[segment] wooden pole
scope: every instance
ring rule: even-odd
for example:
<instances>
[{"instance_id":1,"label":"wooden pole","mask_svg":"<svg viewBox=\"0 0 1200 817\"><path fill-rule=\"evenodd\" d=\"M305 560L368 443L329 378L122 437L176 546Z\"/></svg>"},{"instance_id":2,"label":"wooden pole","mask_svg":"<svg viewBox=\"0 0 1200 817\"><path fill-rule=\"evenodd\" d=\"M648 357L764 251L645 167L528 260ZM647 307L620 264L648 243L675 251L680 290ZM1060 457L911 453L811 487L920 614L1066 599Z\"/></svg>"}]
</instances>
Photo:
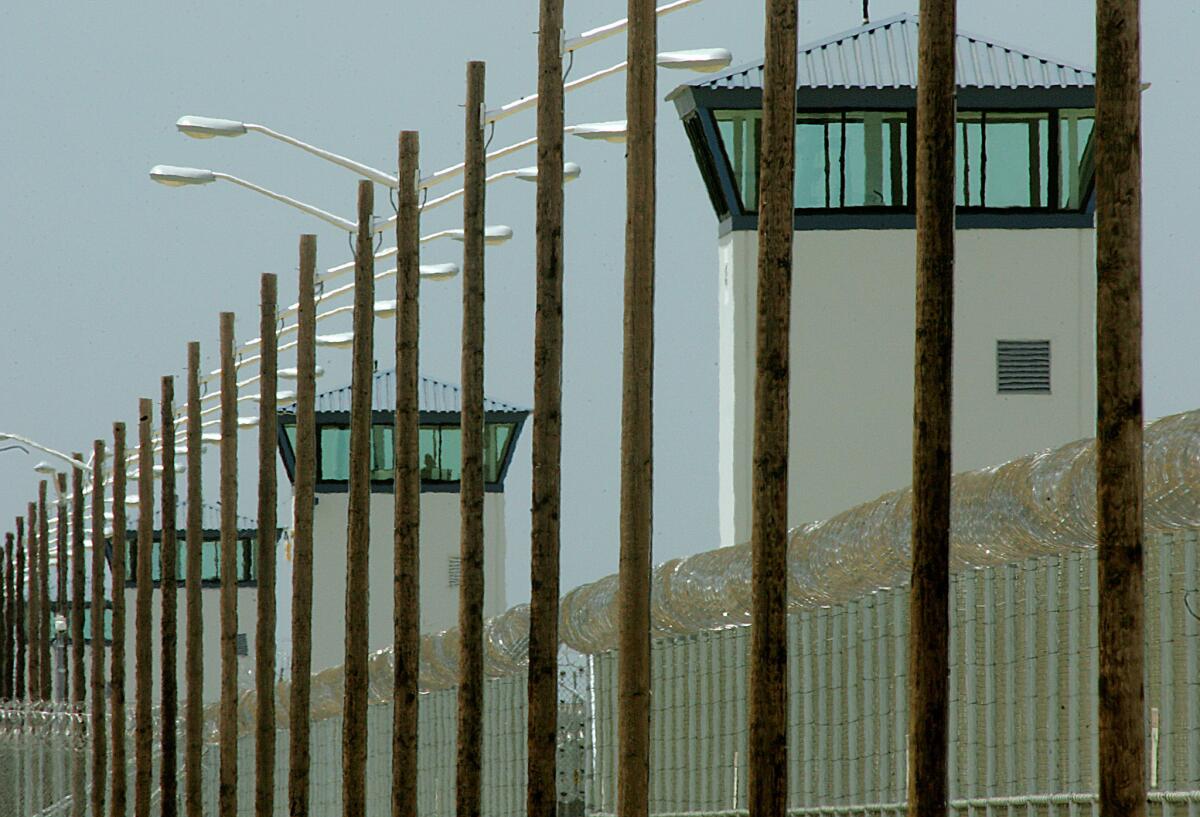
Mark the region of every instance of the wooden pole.
<instances>
[{"instance_id":1,"label":"wooden pole","mask_svg":"<svg viewBox=\"0 0 1200 817\"><path fill-rule=\"evenodd\" d=\"M238 531L237 518L237 391L234 352L234 313L223 311L220 315L220 488L220 664L221 668L218 736L219 758L218 810L221 815L237 814L237 745L238 735L237 712L237 664L236 641L238 625L237 596Z\"/></svg>"},{"instance_id":2,"label":"wooden pole","mask_svg":"<svg viewBox=\"0 0 1200 817\"><path fill-rule=\"evenodd\" d=\"M460 640L457 730L456 815L479 815L481 807L483 677L482 642L484 585L483 490L484 272L485 162L483 123L485 63L472 60L467 67L463 217L464 232L462 309L460 539L460 569L459 622Z\"/></svg>"},{"instance_id":3,"label":"wooden pole","mask_svg":"<svg viewBox=\"0 0 1200 817\"><path fill-rule=\"evenodd\" d=\"M39 566L38 570L40 615L39 620L40 639L39 676L40 700L50 701L53 697L51 666L52 662L51 642L52 616L49 589L49 559L50 541L48 528L47 489L47 480L42 480L39 484L39 543L38 548Z\"/></svg>"},{"instance_id":4,"label":"wooden pole","mask_svg":"<svg viewBox=\"0 0 1200 817\"><path fill-rule=\"evenodd\" d=\"M152 774L153 723L152 718L152 665L153 659L152 636L152 610L153 590L152 559L154 524L154 484L152 418L153 401L142 397L139 401L138 505L137 551L134 576L136 584L135 615L135 773L134 808L136 817L149 817Z\"/></svg>"},{"instance_id":5,"label":"wooden pole","mask_svg":"<svg viewBox=\"0 0 1200 817\"><path fill-rule=\"evenodd\" d=\"M1099 584L1099 766L1101 814L1106 817L1146 815L1144 694L1143 437L1142 383L1141 208L1140 4L1138 0L1098 0L1096 15L1096 120L1097 360L1097 493Z\"/></svg>"},{"instance_id":6,"label":"wooden pole","mask_svg":"<svg viewBox=\"0 0 1200 817\"><path fill-rule=\"evenodd\" d=\"M0 578L0 700L7 701L11 699L11 683L10 662L12 646L10 637L12 626L10 600L11 596L12 552L14 548L14 541L12 532L6 532L5 539L3 574Z\"/></svg>"},{"instance_id":7,"label":"wooden pole","mask_svg":"<svg viewBox=\"0 0 1200 817\"><path fill-rule=\"evenodd\" d=\"M748 804L751 817L785 814L787 804L788 783L787 702L787 550L790 389L790 330L793 252L797 21L797 0L766 0L765 59L758 237L752 527L752 609L748 757Z\"/></svg>"},{"instance_id":8,"label":"wooden pole","mask_svg":"<svg viewBox=\"0 0 1200 817\"><path fill-rule=\"evenodd\" d=\"M14 601L15 605L15 659L14 698L18 700L26 700L27 629L26 618L27 609L26 590L27 582L26 569L25 518L18 516L16 520L17 536L17 548Z\"/></svg>"},{"instance_id":9,"label":"wooden pole","mask_svg":"<svg viewBox=\"0 0 1200 817\"><path fill-rule=\"evenodd\" d=\"M111 567L113 612L112 617L112 644L110 652L111 688L110 692L111 760L110 817L127 817L126 751L125 744L125 645L126 627L125 616L127 529L125 508L126 492L126 428L124 423L116 422L113 427L112 505L113 523Z\"/></svg>"},{"instance_id":10,"label":"wooden pole","mask_svg":"<svg viewBox=\"0 0 1200 817\"><path fill-rule=\"evenodd\" d=\"M160 637L162 752L160 771L161 817L175 817L178 813L178 760L177 756L178 712L177 653L178 581L177 503L175 470L176 452L174 377L165 375L161 381L160 422L162 482L161 499L161 546L161 590Z\"/></svg>"},{"instance_id":11,"label":"wooden pole","mask_svg":"<svg viewBox=\"0 0 1200 817\"><path fill-rule=\"evenodd\" d=\"M945 816L947 807L949 580L951 461L951 420L955 206L955 0L922 0L920 12L917 118L916 193L917 267L914 377L912 561L908 663L909 713L908 813L913 817Z\"/></svg>"},{"instance_id":12,"label":"wooden pole","mask_svg":"<svg viewBox=\"0 0 1200 817\"><path fill-rule=\"evenodd\" d=\"M85 571L84 530L84 473L82 468L74 468L72 472L71 543L70 614L69 618L71 653L70 676L70 701L80 708L84 702L86 694L86 678L84 666L84 645ZM83 462L82 453L74 452L71 456L78 461Z\"/></svg>"},{"instance_id":13,"label":"wooden pole","mask_svg":"<svg viewBox=\"0 0 1200 817\"><path fill-rule=\"evenodd\" d=\"M291 817L308 817L309 807L311 650L312 646L312 601L313 515L316 461L315 456L315 313L314 284L316 260L316 235L307 234L300 237L298 303L296 428L295 445L295 476L293 488L293 557L291 690L289 704L289 747L288 812Z\"/></svg>"},{"instance_id":14,"label":"wooden pole","mask_svg":"<svg viewBox=\"0 0 1200 817\"><path fill-rule=\"evenodd\" d=\"M538 105L537 109L538 165L536 208L536 300L534 354L534 402L532 439L531 582L527 696L527 814L533 817L554 817L557 808L558 640L561 483L561 393L563 341L563 85L562 56L563 0L541 0L538 36Z\"/></svg>"},{"instance_id":15,"label":"wooden pole","mask_svg":"<svg viewBox=\"0 0 1200 817\"><path fill-rule=\"evenodd\" d=\"M417 805L420 639L420 568L419 339L419 265L420 261L418 192L416 182L419 172L419 136L414 130L400 133L396 240L397 252L396 298L397 302L395 360L396 369L394 509L394 692L392 791L392 817L417 817Z\"/></svg>"},{"instance_id":16,"label":"wooden pole","mask_svg":"<svg viewBox=\"0 0 1200 817\"><path fill-rule=\"evenodd\" d=\"M368 679L367 675L369 588L370 439L373 380L374 262L373 237L373 187L370 181L359 182L357 201L358 226L355 247L355 269L350 430L345 618L345 680L343 706L343 817L364 817L366 810L366 758Z\"/></svg>"},{"instance_id":17,"label":"wooden pole","mask_svg":"<svg viewBox=\"0 0 1200 817\"><path fill-rule=\"evenodd\" d=\"M274 811L275 723L275 643L276 609L275 605L276 511L277 495L275 459L276 439L277 365L276 318L277 304L277 275L265 272L261 278L260 365L260 391L258 437L258 532L256 545L257 589L256 656L255 789L255 809L257 817L271 817Z\"/></svg>"},{"instance_id":18,"label":"wooden pole","mask_svg":"<svg viewBox=\"0 0 1200 817\"><path fill-rule=\"evenodd\" d=\"M105 657L107 651L105 640L105 548L106 536L104 463L105 459L105 443L101 440L95 440L93 446L93 462L91 474L91 523L92 529L90 651L91 755L91 783L90 787L91 817L105 817L105 803L107 764ZM114 575L114 600L118 588ZM120 542L115 535L112 541Z\"/></svg>"},{"instance_id":19,"label":"wooden pole","mask_svg":"<svg viewBox=\"0 0 1200 817\"><path fill-rule=\"evenodd\" d=\"M187 476L186 498L185 585L186 628L185 643L185 682L186 686L184 774L184 809L186 817L203 817L201 792L202 776L201 762L203 735L203 626L201 588L201 575L203 542L201 466L202 460L202 439L199 377L200 359L200 344L194 341L187 344L187 386L186 462Z\"/></svg>"},{"instance_id":20,"label":"wooden pole","mask_svg":"<svg viewBox=\"0 0 1200 817\"><path fill-rule=\"evenodd\" d=\"M40 622L43 616L41 609L40 551L43 542L39 534L39 510L38 501L29 503L28 512L29 569L28 642L29 665L27 670L30 699L34 701L43 701L41 682L41 667L42 651L41 638L42 630ZM44 498L45 492L45 480L39 481L39 492Z\"/></svg>"},{"instance_id":21,"label":"wooden pole","mask_svg":"<svg viewBox=\"0 0 1200 817\"><path fill-rule=\"evenodd\" d=\"M626 171L627 212L625 233L624 328L621 457L618 725L619 740L617 810L623 817L645 817L648 813L650 702L650 582L652 565L653 427L654 296L656 209L656 17L654 0L628 0L628 68L626 89L628 133Z\"/></svg>"},{"instance_id":22,"label":"wooden pole","mask_svg":"<svg viewBox=\"0 0 1200 817\"><path fill-rule=\"evenodd\" d=\"M67 543L68 525L68 511L65 473L60 472L55 475L57 491L57 520L56 531L57 545L55 605L51 609L51 620L50 629L53 633L52 640L55 644L54 648L57 658L55 662L61 683L57 696L59 700L65 701L69 698L67 685L69 672L66 662L68 657L65 641L67 637L66 633L58 634L56 622L58 615L66 616L68 610L66 585L67 567L69 560Z\"/></svg>"}]
</instances>

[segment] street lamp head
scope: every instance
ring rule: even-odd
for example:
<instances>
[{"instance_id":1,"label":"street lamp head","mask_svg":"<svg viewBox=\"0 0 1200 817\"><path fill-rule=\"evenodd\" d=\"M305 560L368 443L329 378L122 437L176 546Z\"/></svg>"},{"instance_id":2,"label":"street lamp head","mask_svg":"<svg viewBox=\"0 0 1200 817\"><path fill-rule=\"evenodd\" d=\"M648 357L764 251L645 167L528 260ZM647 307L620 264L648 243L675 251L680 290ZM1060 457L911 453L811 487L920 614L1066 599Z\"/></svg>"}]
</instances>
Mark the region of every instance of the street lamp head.
<instances>
[{"instance_id":1,"label":"street lamp head","mask_svg":"<svg viewBox=\"0 0 1200 817\"><path fill-rule=\"evenodd\" d=\"M52 464L47 461L40 461L34 468L35 472L45 475L52 475L56 473L56 470Z\"/></svg>"},{"instance_id":2,"label":"street lamp head","mask_svg":"<svg viewBox=\"0 0 1200 817\"><path fill-rule=\"evenodd\" d=\"M728 67L732 61L732 54L728 49L720 48L711 48L669 52L662 52L657 55L657 64L661 68L690 70L700 73L711 73Z\"/></svg>"},{"instance_id":3,"label":"street lamp head","mask_svg":"<svg viewBox=\"0 0 1200 817\"><path fill-rule=\"evenodd\" d=\"M177 187L192 185L201 185L211 183L217 178L211 170L165 165L155 165L150 172L150 178L154 181L167 186Z\"/></svg>"},{"instance_id":4,"label":"street lamp head","mask_svg":"<svg viewBox=\"0 0 1200 817\"><path fill-rule=\"evenodd\" d=\"M247 131L245 124L241 122L226 119L196 116L182 116L176 123L177 129L183 134L193 138L206 139L217 137L233 137L244 135Z\"/></svg>"},{"instance_id":5,"label":"street lamp head","mask_svg":"<svg viewBox=\"0 0 1200 817\"><path fill-rule=\"evenodd\" d=\"M448 263L425 265L420 266L420 277L424 279L435 280L447 280L456 277L460 271L458 264L452 262ZM492 243L487 239L485 234L485 244Z\"/></svg>"},{"instance_id":6,"label":"street lamp head","mask_svg":"<svg viewBox=\"0 0 1200 817\"><path fill-rule=\"evenodd\" d=\"M604 141L618 143L625 143L627 136L627 124L625 120L591 123L585 123L569 126L564 129L566 133L582 139Z\"/></svg>"},{"instance_id":7,"label":"street lamp head","mask_svg":"<svg viewBox=\"0 0 1200 817\"><path fill-rule=\"evenodd\" d=\"M317 335L315 339L317 345L338 348L350 348L353 344L354 332L347 332L321 335Z\"/></svg>"},{"instance_id":8,"label":"street lamp head","mask_svg":"<svg viewBox=\"0 0 1200 817\"><path fill-rule=\"evenodd\" d=\"M277 373L279 377L283 379L296 380L299 376L299 369L296 367L280 368ZM314 376L318 378L324 374L324 368L319 365L314 365Z\"/></svg>"},{"instance_id":9,"label":"street lamp head","mask_svg":"<svg viewBox=\"0 0 1200 817\"><path fill-rule=\"evenodd\" d=\"M506 243L512 239L514 233L511 227L504 225L484 226L484 243L489 246L498 246ZM464 231L460 229L452 229L444 232L445 236L460 242L464 241ZM444 274L440 277L453 277L457 272L457 265L438 264L431 267L442 268L454 266L454 273L445 276L446 269L441 270ZM426 276L425 267L422 267L422 276L427 277L439 277L436 275ZM530 168L525 170L533 170L536 179L536 168Z\"/></svg>"},{"instance_id":10,"label":"street lamp head","mask_svg":"<svg viewBox=\"0 0 1200 817\"><path fill-rule=\"evenodd\" d=\"M581 174L581 168L577 163L571 162L565 162L563 166L563 177L564 183L577 179ZM536 181L538 174L536 165L518 169L514 174L517 179L531 182Z\"/></svg>"}]
</instances>

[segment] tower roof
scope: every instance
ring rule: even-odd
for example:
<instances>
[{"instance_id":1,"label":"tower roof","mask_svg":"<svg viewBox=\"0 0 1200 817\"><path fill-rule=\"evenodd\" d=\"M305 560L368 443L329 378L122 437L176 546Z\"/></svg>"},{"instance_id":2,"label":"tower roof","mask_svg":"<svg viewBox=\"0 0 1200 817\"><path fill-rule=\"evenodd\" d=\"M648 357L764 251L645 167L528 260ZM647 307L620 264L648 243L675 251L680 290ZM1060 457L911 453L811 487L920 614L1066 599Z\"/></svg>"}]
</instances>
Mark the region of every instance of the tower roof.
<instances>
[{"instance_id":1,"label":"tower roof","mask_svg":"<svg viewBox=\"0 0 1200 817\"><path fill-rule=\"evenodd\" d=\"M918 62L917 15L905 13L865 25L801 46L798 56L797 90L808 88L852 88L885 89L915 88ZM960 88L1081 88L1095 86L1095 74L1091 69L1033 53L983 37L959 31L956 37L956 79ZM673 92L673 97L685 88L730 89L762 89L764 61L759 60L689 83Z\"/></svg>"},{"instance_id":2,"label":"tower roof","mask_svg":"<svg viewBox=\"0 0 1200 817\"><path fill-rule=\"evenodd\" d=\"M424 377L420 377L418 394L419 410L422 414L459 414L461 410L461 390L459 386ZM383 412L393 412L396 406L396 378L394 369L375 372L373 376L372 393L372 411ZM334 413L349 412L351 403L351 386L344 387L317 394L314 407L317 412ZM503 414L529 414L529 409L485 397L484 412ZM294 403L279 408L282 413L294 413L296 407Z\"/></svg>"}]
</instances>

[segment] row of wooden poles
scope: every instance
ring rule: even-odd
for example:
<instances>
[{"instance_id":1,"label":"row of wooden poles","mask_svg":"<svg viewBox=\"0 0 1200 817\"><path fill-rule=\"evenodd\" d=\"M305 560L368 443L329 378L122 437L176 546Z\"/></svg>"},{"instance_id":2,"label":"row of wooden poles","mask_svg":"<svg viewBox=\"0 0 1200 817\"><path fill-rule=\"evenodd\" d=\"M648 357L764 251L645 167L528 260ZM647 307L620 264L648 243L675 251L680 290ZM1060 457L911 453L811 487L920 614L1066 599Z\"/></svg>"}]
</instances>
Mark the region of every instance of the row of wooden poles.
<instances>
[{"instance_id":1,"label":"row of wooden poles","mask_svg":"<svg viewBox=\"0 0 1200 817\"><path fill-rule=\"evenodd\" d=\"M1102 815L1142 815L1146 809L1142 737L1141 307L1140 306L1140 102L1138 0L1098 0L1096 120L1100 795ZM917 261L908 809L911 815L946 815L952 347L954 281L955 0L921 0L916 175ZM749 814L785 815L787 804L787 491L797 0L766 0L753 476L753 632L750 670ZM656 17L654 0L629 0L627 202L621 443L619 759L617 814L647 816L650 748L651 407L654 344ZM530 815L553 815L556 807L563 207L562 0L540 0L534 419L527 808ZM481 814L483 512L484 64L468 63L462 333L461 589L456 814ZM419 688L418 133L400 134L395 405L393 817L416 817ZM355 251L343 739L343 814L362 817L366 807L369 436L372 392L373 186L361 181ZM300 241L288 808L291 815L309 814L309 679L311 670L315 236ZM255 814L274 813L276 277L262 276ZM221 691L219 717L219 814L236 814L237 808L236 547L237 413L232 313L220 315ZM24 519L5 551L1 692L7 698L50 698L46 482L28 516L31 585L27 612L21 584L25 574ZM93 649L91 663L92 817L104 817L106 764L111 773L109 815L123 817L125 806L125 424L113 424L111 744L105 751L104 650ZM188 344L184 814L200 816L201 723L199 344ZM135 653L135 814L149 815L151 789L151 539L153 534L152 402L139 402ZM162 581L161 666L161 814L174 817L177 803L175 582ZM160 436L162 564L176 565L175 405L172 378L163 378ZM92 644L103 644L104 442L96 441L92 474ZM75 470L71 524L71 612L83 609L83 472ZM71 698L85 703L82 616L71 615ZM64 599L66 508L59 508L59 598Z\"/></svg>"}]
</instances>

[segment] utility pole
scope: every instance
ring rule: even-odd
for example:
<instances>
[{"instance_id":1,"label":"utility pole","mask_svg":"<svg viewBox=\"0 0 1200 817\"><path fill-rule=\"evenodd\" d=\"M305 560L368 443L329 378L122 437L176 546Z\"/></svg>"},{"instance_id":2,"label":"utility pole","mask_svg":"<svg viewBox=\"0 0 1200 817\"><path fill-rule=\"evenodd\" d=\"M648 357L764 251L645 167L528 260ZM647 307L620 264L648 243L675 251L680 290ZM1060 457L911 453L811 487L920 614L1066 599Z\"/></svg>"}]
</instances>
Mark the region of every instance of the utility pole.
<instances>
[{"instance_id":1,"label":"utility pole","mask_svg":"<svg viewBox=\"0 0 1200 817\"><path fill-rule=\"evenodd\" d=\"M272 817L274 810L274 779L276 734L275 711L275 640L276 610L275 603L276 513L277 493L275 464L277 391L277 342L276 337L277 275L265 273L261 276L260 365L260 388L258 438L259 469L258 482L258 526L256 563L257 571L256 688L255 755L255 810L257 817Z\"/></svg>"},{"instance_id":2,"label":"utility pole","mask_svg":"<svg viewBox=\"0 0 1200 817\"><path fill-rule=\"evenodd\" d=\"M126 749L125 744L125 641L126 632L125 611L127 533L125 505L126 495L126 427L122 421L113 424L112 510L113 516L111 562L113 620L110 659L111 689L110 693L111 752L110 817L127 817ZM101 517L103 504L101 495Z\"/></svg>"},{"instance_id":3,"label":"utility pole","mask_svg":"<svg viewBox=\"0 0 1200 817\"><path fill-rule=\"evenodd\" d=\"M135 575L136 589L135 615L135 773L134 808L136 817L149 817L152 779L152 754L153 734L152 709L152 619L153 579L152 572L154 485L152 420L153 404L151 399L143 398L139 400L138 497L138 519Z\"/></svg>"},{"instance_id":4,"label":"utility pole","mask_svg":"<svg viewBox=\"0 0 1200 817\"><path fill-rule=\"evenodd\" d=\"M177 658L177 592L179 567L177 535L177 504L175 471L176 447L174 380L173 376L164 376L161 381L160 434L162 447L161 536L160 552L161 572L161 612L160 616L161 664L161 716L162 726L161 743L162 755L160 771L161 817L175 817L178 813L178 772L177 749L178 707Z\"/></svg>"},{"instance_id":5,"label":"utility pole","mask_svg":"<svg viewBox=\"0 0 1200 817\"><path fill-rule=\"evenodd\" d=\"M29 664L28 669L28 682L30 699L34 701L43 701L41 685L41 660L42 656L41 637L42 630L40 622L43 616L41 609L41 582L39 576L40 559L39 554L40 547L38 503L35 501L28 504L28 564L29 568L28 641ZM40 494L45 497L45 480L39 482Z\"/></svg>"},{"instance_id":6,"label":"utility pole","mask_svg":"<svg viewBox=\"0 0 1200 817\"><path fill-rule=\"evenodd\" d=\"M617 812L624 817L647 817L649 807L650 699L650 582L652 565L654 300L656 220L656 77L657 25L655 0L628 0L627 130L623 380L621 450L619 593L620 605L618 704L619 738Z\"/></svg>"},{"instance_id":7,"label":"utility pole","mask_svg":"<svg viewBox=\"0 0 1200 817\"><path fill-rule=\"evenodd\" d=\"M52 656L51 651L51 643L52 617L49 592L49 543L47 497L47 480L42 480L39 484L39 508L38 512L39 530L39 543L38 548L39 566L38 570L40 615L39 620L40 641L39 674L40 700L48 701L53 698L51 671Z\"/></svg>"},{"instance_id":8,"label":"utility pole","mask_svg":"<svg viewBox=\"0 0 1200 817\"><path fill-rule=\"evenodd\" d=\"M1097 56L1095 150L1097 260L1097 494L1099 585L1099 755L1100 807L1103 817L1141 817L1146 814L1144 715L1143 416L1142 371L1140 17L1140 0L1098 0L1096 10L1096 52Z\"/></svg>"},{"instance_id":9,"label":"utility pole","mask_svg":"<svg viewBox=\"0 0 1200 817\"><path fill-rule=\"evenodd\" d=\"M417 817L420 638L420 549L419 356L420 218L417 185L419 174L419 134L414 131L403 131L399 139L399 180L396 234L396 400L394 420L394 570L393 601L394 647L392 817Z\"/></svg>"},{"instance_id":10,"label":"utility pole","mask_svg":"<svg viewBox=\"0 0 1200 817\"><path fill-rule=\"evenodd\" d=\"M27 643L26 618L27 609L26 592L26 551L24 535L25 518L18 516L16 520L17 536L17 547L14 602L15 606L15 661L14 698L20 701L26 698L26 679Z\"/></svg>"},{"instance_id":11,"label":"utility pole","mask_svg":"<svg viewBox=\"0 0 1200 817\"><path fill-rule=\"evenodd\" d=\"M3 570L3 574L0 578L0 700L7 701L11 699L9 664L10 664L11 646L10 634L12 625L10 614L10 603L11 593L10 589L12 568L11 556L14 545L12 532L6 532Z\"/></svg>"},{"instance_id":12,"label":"utility pole","mask_svg":"<svg viewBox=\"0 0 1200 817\"><path fill-rule=\"evenodd\" d=\"M464 233L462 301L462 366L460 521L460 568L459 623L460 641L457 727L456 815L480 815L481 793L483 682L482 637L484 586L483 500L484 296L485 147L483 137L485 63L474 60L467 65L463 215Z\"/></svg>"},{"instance_id":13,"label":"utility pole","mask_svg":"<svg viewBox=\"0 0 1200 817\"><path fill-rule=\"evenodd\" d=\"M788 686L787 607L788 570L787 565L788 482L790 395L790 330L793 256L797 19L797 0L766 0L762 145L759 176L761 181L758 231L756 361L753 470L751 663L750 667L748 801L750 817L768 817L786 813L788 788L787 697Z\"/></svg>"},{"instance_id":14,"label":"utility pole","mask_svg":"<svg viewBox=\"0 0 1200 817\"><path fill-rule=\"evenodd\" d=\"M83 469L73 466L71 474L71 550L69 637L70 648L69 695L72 710L78 719L76 728L81 730L86 700L86 681L84 667L84 586L85 582ZM71 817L84 817L87 809L86 788L86 758L81 746L72 753L71 782ZM81 452L73 452L71 457L80 463L84 460Z\"/></svg>"},{"instance_id":15,"label":"utility pole","mask_svg":"<svg viewBox=\"0 0 1200 817\"><path fill-rule=\"evenodd\" d=\"M354 296L349 468L345 616L345 674L343 708L343 817L364 817L366 810L366 757L368 682L367 671L368 645L370 509L370 439L372 419L374 288L373 211L373 184L363 179L358 185Z\"/></svg>"},{"instance_id":16,"label":"utility pole","mask_svg":"<svg viewBox=\"0 0 1200 817\"><path fill-rule=\"evenodd\" d=\"M90 787L91 817L105 817L105 791L107 738L106 727L105 640L105 531L106 523L104 503L105 485L104 471L105 451L104 440L94 440L91 479L91 495L92 555L90 636L91 640L90 662L91 742L91 783ZM114 600L117 587L114 574Z\"/></svg>"},{"instance_id":17,"label":"utility pole","mask_svg":"<svg viewBox=\"0 0 1200 817\"><path fill-rule=\"evenodd\" d=\"M219 761L218 812L223 815L237 814L237 784L238 770L237 755L238 726L237 721L237 663L236 640L238 625L237 598L238 531L237 514L237 390L234 354L234 312L222 312L219 319L220 395L220 663L221 670L218 735Z\"/></svg>"},{"instance_id":18,"label":"utility pole","mask_svg":"<svg viewBox=\"0 0 1200 817\"><path fill-rule=\"evenodd\" d=\"M315 479L315 313L314 287L316 256L316 235L301 235L299 247L299 267L295 463L293 494L294 551L293 555L291 691L289 705L289 748L288 817L308 817L309 809L311 649L312 645L312 602L313 514Z\"/></svg>"},{"instance_id":19,"label":"utility pole","mask_svg":"<svg viewBox=\"0 0 1200 817\"><path fill-rule=\"evenodd\" d=\"M561 482L561 393L563 341L563 87L562 58L563 0L541 0L538 41L537 174L536 219L536 298L534 356L534 399L532 451L531 584L528 661L527 756L527 814L531 817L555 817L557 806L556 754L558 725L558 640Z\"/></svg>"},{"instance_id":20,"label":"utility pole","mask_svg":"<svg viewBox=\"0 0 1200 817\"><path fill-rule=\"evenodd\" d=\"M920 11L916 149L916 294L913 439L912 562L908 650L909 716L908 813L911 817L944 817L947 807L949 636L952 356L953 332L955 205L954 184L956 92L955 67L956 0L921 0Z\"/></svg>"},{"instance_id":21,"label":"utility pole","mask_svg":"<svg viewBox=\"0 0 1200 817\"><path fill-rule=\"evenodd\" d=\"M55 475L57 494L57 516L56 531L57 545L56 576L56 601L57 614L51 606L50 629L54 634L56 661L58 673L56 684L59 688L58 696L59 700L66 701L68 697L67 681L68 669L66 664L67 656L65 641L67 633L58 631L57 624L58 616L66 616L67 606L66 578L69 559L67 548L68 520L66 485L66 474L58 471Z\"/></svg>"},{"instance_id":22,"label":"utility pole","mask_svg":"<svg viewBox=\"0 0 1200 817\"><path fill-rule=\"evenodd\" d=\"M203 702L203 631L201 577L203 538L201 465L202 457L201 403L199 382L200 344L194 341L187 345L186 467L187 471L185 553L185 604L186 610L185 665L186 698L185 707L184 808L186 817L203 817L201 789L202 780Z\"/></svg>"}]
</instances>

